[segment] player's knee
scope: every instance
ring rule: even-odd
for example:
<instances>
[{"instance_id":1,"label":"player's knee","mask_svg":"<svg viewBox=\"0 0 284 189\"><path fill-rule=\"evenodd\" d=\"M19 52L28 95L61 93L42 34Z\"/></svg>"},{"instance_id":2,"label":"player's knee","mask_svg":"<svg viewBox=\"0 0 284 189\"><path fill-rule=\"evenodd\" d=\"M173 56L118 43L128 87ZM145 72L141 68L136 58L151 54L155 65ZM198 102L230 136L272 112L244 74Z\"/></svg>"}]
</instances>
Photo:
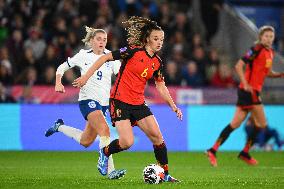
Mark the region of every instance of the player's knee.
<instances>
[{"instance_id":1,"label":"player's knee","mask_svg":"<svg viewBox=\"0 0 284 189\"><path fill-rule=\"evenodd\" d=\"M154 144L159 144L163 141L163 137L161 133L156 133L151 136L151 140L153 143Z\"/></svg>"},{"instance_id":2,"label":"player's knee","mask_svg":"<svg viewBox=\"0 0 284 189\"><path fill-rule=\"evenodd\" d=\"M84 140L82 141L81 139L80 144L86 148L88 148L92 143L92 141L88 140Z\"/></svg>"},{"instance_id":3,"label":"player's knee","mask_svg":"<svg viewBox=\"0 0 284 189\"><path fill-rule=\"evenodd\" d=\"M132 138L126 138L124 139L119 139L119 144L122 149L128 149L133 145L134 141L134 139Z\"/></svg>"},{"instance_id":4,"label":"player's knee","mask_svg":"<svg viewBox=\"0 0 284 189\"><path fill-rule=\"evenodd\" d=\"M110 131L108 126L104 126L106 127L103 127L102 131L101 135L102 133L102 136L110 136Z\"/></svg>"},{"instance_id":5,"label":"player's knee","mask_svg":"<svg viewBox=\"0 0 284 189\"><path fill-rule=\"evenodd\" d=\"M240 127L240 126L242 122L231 122L230 124L231 128L235 129L239 127Z\"/></svg>"},{"instance_id":6,"label":"player's knee","mask_svg":"<svg viewBox=\"0 0 284 189\"><path fill-rule=\"evenodd\" d=\"M256 127L260 129L263 129L267 127L267 125L265 124L256 124Z\"/></svg>"}]
</instances>

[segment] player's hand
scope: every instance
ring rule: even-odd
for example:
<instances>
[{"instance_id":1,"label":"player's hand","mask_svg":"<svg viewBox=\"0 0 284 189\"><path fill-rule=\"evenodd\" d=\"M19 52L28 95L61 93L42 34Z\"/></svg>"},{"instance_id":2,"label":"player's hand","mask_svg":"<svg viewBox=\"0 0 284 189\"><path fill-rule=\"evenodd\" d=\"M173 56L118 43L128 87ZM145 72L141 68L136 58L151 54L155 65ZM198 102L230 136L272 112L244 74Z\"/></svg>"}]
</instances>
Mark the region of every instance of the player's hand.
<instances>
[{"instance_id":1,"label":"player's hand","mask_svg":"<svg viewBox=\"0 0 284 189\"><path fill-rule=\"evenodd\" d=\"M173 111L175 112L178 118L178 119L182 121L182 117L183 117L182 111L178 108L175 108Z\"/></svg>"},{"instance_id":2,"label":"player's hand","mask_svg":"<svg viewBox=\"0 0 284 189\"><path fill-rule=\"evenodd\" d=\"M65 93L65 89L63 85L61 84L63 83L56 83L55 88L55 92Z\"/></svg>"},{"instance_id":3,"label":"player's hand","mask_svg":"<svg viewBox=\"0 0 284 189\"><path fill-rule=\"evenodd\" d=\"M252 94L253 90L252 87L250 87L252 86L247 83L244 83L244 90L248 92L251 92Z\"/></svg>"},{"instance_id":4,"label":"player's hand","mask_svg":"<svg viewBox=\"0 0 284 189\"><path fill-rule=\"evenodd\" d=\"M280 78L284 78L284 72L282 72L280 76Z\"/></svg>"},{"instance_id":5,"label":"player's hand","mask_svg":"<svg viewBox=\"0 0 284 189\"><path fill-rule=\"evenodd\" d=\"M88 79L83 75L82 76L74 80L72 84L74 87L79 88L85 85L86 84Z\"/></svg>"}]
</instances>

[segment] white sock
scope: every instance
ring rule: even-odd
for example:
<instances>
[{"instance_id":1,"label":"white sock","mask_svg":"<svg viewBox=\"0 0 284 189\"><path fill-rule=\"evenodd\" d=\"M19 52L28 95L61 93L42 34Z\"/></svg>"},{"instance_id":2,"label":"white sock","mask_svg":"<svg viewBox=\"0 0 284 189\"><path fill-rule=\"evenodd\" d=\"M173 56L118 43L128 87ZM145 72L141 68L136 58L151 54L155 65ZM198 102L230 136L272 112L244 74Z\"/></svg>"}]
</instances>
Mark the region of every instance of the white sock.
<instances>
[{"instance_id":1,"label":"white sock","mask_svg":"<svg viewBox=\"0 0 284 189\"><path fill-rule=\"evenodd\" d=\"M110 137L106 136L101 136L103 137L100 137L99 147L100 149L110 144ZM109 157L108 164L108 174L112 172L114 169L115 171L113 159L111 154Z\"/></svg>"},{"instance_id":2,"label":"white sock","mask_svg":"<svg viewBox=\"0 0 284 189\"><path fill-rule=\"evenodd\" d=\"M83 132L84 131L79 130L79 129L64 125L60 125L58 129L58 131L62 132L64 134L69 137L73 139L80 144L81 136Z\"/></svg>"}]
</instances>

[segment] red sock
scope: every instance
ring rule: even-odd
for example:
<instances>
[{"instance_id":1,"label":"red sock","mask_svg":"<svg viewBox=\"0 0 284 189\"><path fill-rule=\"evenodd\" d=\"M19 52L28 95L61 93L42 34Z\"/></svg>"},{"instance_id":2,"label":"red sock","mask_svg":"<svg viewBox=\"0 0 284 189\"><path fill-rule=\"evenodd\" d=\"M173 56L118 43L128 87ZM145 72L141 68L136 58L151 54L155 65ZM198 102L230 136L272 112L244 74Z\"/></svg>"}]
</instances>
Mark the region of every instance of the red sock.
<instances>
[{"instance_id":1,"label":"red sock","mask_svg":"<svg viewBox=\"0 0 284 189\"><path fill-rule=\"evenodd\" d=\"M213 150L217 151L220 145L220 141L218 139L213 146L212 149L215 149Z\"/></svg>"},{"instance_id":2,"label":"red sock","mask_svg":"<svg viewBox=\"0 0 284 189\"><path fill-rule=\"evenodd\" d=\"M164 172L167 176L168 172L168 164L164 164L166 165L160 165L164 170Z\"/></svg>"},{"instance_id":3,"label":"red sock","mask_svg":"<svg viewBox=\"0 0 284 189\"><path fill-rule=\"evenodd\" d=\"M250 140L248 141L246 142L248 143L246 143L244 148L243 149L244 152L247 153L248 153L252 145L252 141Z\"/></svg>"}]
</instances>

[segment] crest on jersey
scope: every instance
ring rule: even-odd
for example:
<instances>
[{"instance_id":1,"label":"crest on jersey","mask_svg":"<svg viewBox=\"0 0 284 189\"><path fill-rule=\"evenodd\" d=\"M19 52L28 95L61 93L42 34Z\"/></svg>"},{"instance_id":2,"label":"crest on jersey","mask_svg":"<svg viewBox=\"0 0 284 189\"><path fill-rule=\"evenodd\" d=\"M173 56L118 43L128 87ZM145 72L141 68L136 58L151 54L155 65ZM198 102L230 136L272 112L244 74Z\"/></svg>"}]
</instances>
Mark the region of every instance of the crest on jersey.
<instances>
[{"instance_id":1,"label":"crest on jersey","mask_svg":"<svg viewBox=\"0 0 284 189\"><path fill-rule=\"evenodd\" d=\"M92 108L96 108L96 104L95 101L90 101L88 104L89 107Z\"/></svg>"}]
</instances>

